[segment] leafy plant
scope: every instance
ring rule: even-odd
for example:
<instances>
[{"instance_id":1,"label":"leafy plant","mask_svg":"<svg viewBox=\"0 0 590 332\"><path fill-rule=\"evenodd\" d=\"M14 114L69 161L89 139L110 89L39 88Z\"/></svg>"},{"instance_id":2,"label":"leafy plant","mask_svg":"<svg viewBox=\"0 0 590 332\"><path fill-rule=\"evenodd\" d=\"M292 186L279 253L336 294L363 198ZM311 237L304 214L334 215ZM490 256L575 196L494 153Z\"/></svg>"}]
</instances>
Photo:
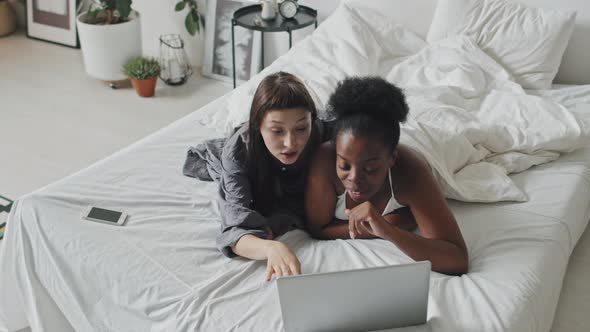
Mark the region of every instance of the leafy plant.
<instances>
[{"instance_id":1,"label":"leafy plant","mask_svg":"<svg viewBox=\"0 0 590 332\"><path fill-rule=\"evenodd\" d=\"M160 72L160 65L157 59L149 57L143 57L139 56L131 59L123 66L122 70L125 75L129 77L134 79L141 80L152 78L158 76Z\"/></svg>"},{"instance_id":2,"label":"leafy plant","mask_svg":"<svg viewBox=\"0 0 590 332\"><path fill-rule=\"evenodd\" d=\"M131 9L132 0L93 0L89 7L84 22L90 24L105 25L121 23L128 21Z\"/></svg>"},{"instance_id":3,"label":"leafy plant","mask_svg":"<svg viewBox=\"0 0 590 332\"><path fill-rule=\"evenodd\" d=\"M198 7L197 0L182 0L177 3L175 7L175 11L179 12L184 10L187 6L189 10L185 20L185 26L190 35L194 36L196 32L200 32L201 25L204 29L205 25L205 19L203 15L198 12Z\"/></svg>"}]
</instances>

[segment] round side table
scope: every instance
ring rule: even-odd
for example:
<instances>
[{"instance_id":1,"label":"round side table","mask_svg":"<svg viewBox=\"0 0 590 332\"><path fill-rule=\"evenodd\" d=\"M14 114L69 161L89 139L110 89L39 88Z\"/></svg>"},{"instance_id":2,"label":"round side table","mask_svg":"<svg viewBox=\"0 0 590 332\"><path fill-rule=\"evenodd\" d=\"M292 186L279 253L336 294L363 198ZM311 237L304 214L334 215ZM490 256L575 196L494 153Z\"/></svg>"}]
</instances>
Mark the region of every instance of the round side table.
<instances>
[{"instance_id":1,"label":"round side table","mask_svg":"<svg viewBox=\"0 0 590 332\"><path fill-rule=\"evenodd\" d=\"M289 36L289 50L292 46L292 31L306 27L314 24L317 29L317 11L307 6L299 5L299 9L295 17L288 19L283 18L281 15L277 14L275 19L271 20L263 20L260 16L262 9L262 5L250 5L239 9L235 11L231 20L232 52L233 82L233 87L236 87L235 47L234 29L236 25L248 29L261 32L261 60L262 68L264 68L264 32L287 32Z\"/></svg>"}]
</instances>

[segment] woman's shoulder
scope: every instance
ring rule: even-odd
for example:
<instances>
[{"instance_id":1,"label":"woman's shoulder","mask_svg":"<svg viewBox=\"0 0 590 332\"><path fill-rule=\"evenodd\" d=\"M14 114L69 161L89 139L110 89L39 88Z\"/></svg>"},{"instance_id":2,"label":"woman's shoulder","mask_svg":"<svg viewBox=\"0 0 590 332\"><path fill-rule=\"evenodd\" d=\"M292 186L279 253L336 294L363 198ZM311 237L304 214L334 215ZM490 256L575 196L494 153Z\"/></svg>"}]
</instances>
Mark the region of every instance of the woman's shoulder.
<instances>
[{"instance_id":1,"label":"woman's shoulder","mask_svg":"<svg viewBox=\"0 0 590 332\"><path fill-rule=\"evenodd\" d=\"M429 164L423 155L409 146L403 144L399 144L397 149L398 153L398 160L400 163L401 171L405 171L414 173L417 171L430 172L431 168Z\"/></svg>"},{"instance_id":2,"label":"woman's shoulder","mask_svg":"<svg viewBox=\"0 0 590 332\"><path fill-rule=\"evenodd\" d=\"M249 138L248 131L248 123L245 123L240 126L234 129L234 131L228 136L224 145L223 150L221 155L222 159L222 162L238 162L242 165L244 163L247 155L248 142Z\"/></svg>"},{"instance_id":3,"label":"woman's shoulder","mask_svg":"<svg viewBox=\"0 0 590 332\"><path fill-rule=\"evenodd\" d=\"M398 186L404 193L409 194L416 191L420 191L422 186L421 184L427 183L432 177L432 171L431 167L427 161L422 155L422 154L408 146L400 144L397 149L398 155L394 173L398 183Z\"/></svg>"},{"instance_id":4,"label":"woman's shoulder","mask_svg":"<svg viewBox=\"0 0 590 332\"><path fill-rule=\"evenodd\" d=\"M314 158L312 159L312 163L317 164L317 163L326 164L334 163L336 159L336 152L334 143L331 141L327 141L320 144L315 151Z\"/></svg>"},{"instance_id":5,"label":"woman's shoulder","mask_svg":"<svg viewBox=\"0 0 590 332\"><path fill-rule=\"evenodd\" d=\"M310 171L309 175L313 182L328 184L333 187L336 193L342 192L343 190L341 183L337 177L336 170L336 152L334 142L328 141L319 145L315 153L311 162Z\"/></svg>"},{"instance_id":6,"label":"woman's shoulder","mask_svg":"<svg viewBox=\"0 0 590 332\"><path fill-rule=\"evenodd\" d=\"M319 144L313 155L311 162L311 171L312 175L323 176L329 176L335 173L335 168L336 156L335 147L333 143L329 141Z\"/></svg>"}]
</instances>

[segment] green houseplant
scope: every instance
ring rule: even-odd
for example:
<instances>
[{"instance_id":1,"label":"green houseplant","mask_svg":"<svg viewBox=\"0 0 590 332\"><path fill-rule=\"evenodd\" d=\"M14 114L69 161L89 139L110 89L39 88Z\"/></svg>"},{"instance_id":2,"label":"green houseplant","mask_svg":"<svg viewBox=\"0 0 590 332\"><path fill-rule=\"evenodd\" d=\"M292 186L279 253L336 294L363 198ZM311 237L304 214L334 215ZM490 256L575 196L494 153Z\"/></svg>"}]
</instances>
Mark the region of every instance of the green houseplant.
<instances>
[{"instance_id":1,"label":"green houseplant","mask_svg":"<svg viewBox=\"0 0 590 332\"><path fill-rule=\"evenodd\" d=\"M85 23L104 25L121 23L128 21L132 10L131 8L132 0L94 0L89 7L84 19Z\"/></svg>"},{"instance_id":2,"label":"green houseplant","mask_svg":"<svg viewBox=\"0 0 590 332\"><path fill-rule=\"evenodd\" d=\"M126 62L122 69L123 73L129 78L138 95L145 97L150 97L154 95L157 82L157 79L161 69L158 60L150 57L135 57Z\"/></svg>"},{"instance_id":3,"label":"green houseplant","mask_svg":"<svg viewBox=\"0 0 590 332\"><path fill-rule=\"evenodd\" d=\"M175 6L175 11L179 12L188 7L188 13L185 19L185 27L188 33L193 37L198 31L200 34L200 28L205 26L205 19L203 15L199 13L198 8L197 0L180 0Z\"/></svg>"},{"instance_id":4,"label":"green houseplant","mask_svg":"<svg viewBox=\"0 0 590 332\"><path fill-rule=\"evenodd\" d=\"M121 68L130 58L142 55L142 47L140 17L138 13L132 9L132 0L93 0L88 9L78 16L77 21L78 31L86 72L91 76L101 80L113 82L126 79L121 72Z\"/></svg>"}]
</instances>

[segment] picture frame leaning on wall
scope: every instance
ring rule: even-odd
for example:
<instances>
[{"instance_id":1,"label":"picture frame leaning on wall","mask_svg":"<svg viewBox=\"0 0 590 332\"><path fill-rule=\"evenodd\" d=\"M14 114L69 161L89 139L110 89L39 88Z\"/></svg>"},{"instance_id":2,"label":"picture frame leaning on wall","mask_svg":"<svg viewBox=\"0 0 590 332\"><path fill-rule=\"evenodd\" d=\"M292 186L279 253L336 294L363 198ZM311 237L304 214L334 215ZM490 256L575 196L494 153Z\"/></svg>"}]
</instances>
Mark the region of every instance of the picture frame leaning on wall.
<instances>
[{"instance_id":1,"label":"picture frame leaning on wall","mask_svg":"<svg viewBox=\"0 0 590 332\"><path fill-rule=\"evenodd\" d=\"M244 6L253 5L253 1L243 0L208 0L206 17L204 54L202 75L229 83L233 83L232 51L231 22L234 11ZM254 31L246 29L237 26L234 31L235 35L235 50L236 72L237 83L239 84L248 80L257 73L261 68L261 38L260 33L254 33Z\"/></svg>"},{"instance_id":2,"label":"picture frame leaning on wall","mask_svg":"<svg viewBox=\"0 0 590 332\"><path fill-rule=\"evenodd\" d=\"M27 37L76 48L80 47L77 33L76 22L78 10L78 6L82 4L83 0L26 0Z\"/></svg>"}]
</instances>

